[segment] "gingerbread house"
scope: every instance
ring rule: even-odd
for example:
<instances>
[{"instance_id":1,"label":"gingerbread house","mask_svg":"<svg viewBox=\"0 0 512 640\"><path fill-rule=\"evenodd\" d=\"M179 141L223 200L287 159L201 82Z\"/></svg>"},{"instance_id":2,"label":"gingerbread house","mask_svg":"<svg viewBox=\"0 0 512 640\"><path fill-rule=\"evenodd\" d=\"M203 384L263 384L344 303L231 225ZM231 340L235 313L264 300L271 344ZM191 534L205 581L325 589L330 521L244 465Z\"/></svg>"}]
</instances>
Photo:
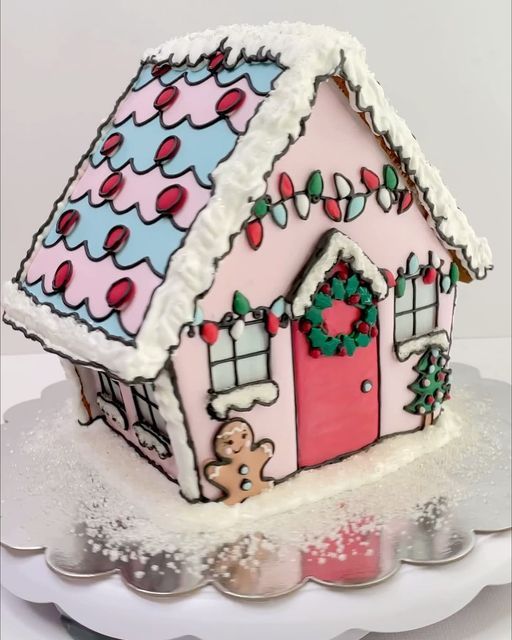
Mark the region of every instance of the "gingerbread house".
<instances>
[{"instance_id":1,"label":"gingerbread house","mask_svg":"<svg viewBox=\"0 0 512 640\"><path fill-rule=\"evenodd\" d=\"M83 425L100 418L174 482L188 501L224 500L236 503L303 470L342 458L390 435L421 429L435 421L450 393L449 355L458 282L484 278L491 267L491 252L485 239L478 238L439 176L367 67L363 47L349 35L321 26L286 24L261 27L234 26L174 39L149 52L95 137L43 226L38 230L15 278L4 289L4 320L61 358L76 391L77 416Z\"/></svg>"}]
</instances>

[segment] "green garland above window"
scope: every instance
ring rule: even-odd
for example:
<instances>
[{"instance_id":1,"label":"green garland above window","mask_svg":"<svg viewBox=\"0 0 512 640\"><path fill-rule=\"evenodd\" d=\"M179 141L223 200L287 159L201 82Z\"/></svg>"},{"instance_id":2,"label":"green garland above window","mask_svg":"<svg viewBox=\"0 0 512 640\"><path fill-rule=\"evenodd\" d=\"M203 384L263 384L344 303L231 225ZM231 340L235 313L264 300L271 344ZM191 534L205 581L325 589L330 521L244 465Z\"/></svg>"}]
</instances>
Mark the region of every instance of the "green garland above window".
<instances>
[{"instance_id":1,"label":"green garland above window","mask_svg":"<svg viewBox=\"0 0 512 640\"><path fill-rule=\"evenodd\" d=\"M300 329L306 336L310 344L310 353L312 357L329 356L352 356L357 348L368 346L373 338L377 336L378 330L376 325L378 315L376 302L369 287L361 281L357 274L353 273L346 264L342 263L338 267L337 272L324 283L313 297L312 304L306 311L299 324ZM351 332L347 334L330 335L326 328L323 316L325 309L332 307L336 300L357 307L360 311L360 316L353 324Z\"/></svg>"}]
</instances>

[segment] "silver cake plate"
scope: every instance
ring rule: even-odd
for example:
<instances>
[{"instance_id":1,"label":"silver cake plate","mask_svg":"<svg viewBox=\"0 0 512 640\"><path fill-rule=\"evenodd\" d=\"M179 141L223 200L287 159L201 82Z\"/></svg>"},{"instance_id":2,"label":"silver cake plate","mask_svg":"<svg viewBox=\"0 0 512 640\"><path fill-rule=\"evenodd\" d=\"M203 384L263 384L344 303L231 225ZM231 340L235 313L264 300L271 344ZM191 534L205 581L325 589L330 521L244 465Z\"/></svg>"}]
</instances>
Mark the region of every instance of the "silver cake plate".
<instances>
[{"instance_id":1,"label":"silver cake plate","mask_svg":"<svg viewBox=\"0 0 512 640\"><path fill-rule=\"evenodd\" d=\"M455 363L454 372L456 395L451 405L462 426L462 432L448 442L374 481L260 520L241 516L234 527L188 531L182 525L174 532L172 515L164 532L147 514L141 515L136 498L130 506L125 496L137 496L137 468L126 479L126 495L117 494L115 487L105 487L96 467L84 475L76 461L65 456L69 443L41 439L41 423L51 430L53 414L69 391L64 382L48 387L40 400L21 403L8 411L3 429L3 519L2 544L12 550L44 553L48 566L62 576L78 579L111 575L118 572L126 584L140 593L165 596L182 595L209 584L230 596L254 599L272 598L293 592L309 581L340 588L350 588L376 584L394 575L402 562L426 565L447 563L463 557L472 550L478 533L503 531L511 527L510 451L510 384L481 378L477 369ZM423 432L396 438L396 446L407 449ZM159 472L134 459L159 487ZM117 438L111 449L132 456ZM68 491L75 473L81 480ZM88 480L100 489L91 492L87 485ZM309 476L313 483L322 469ZM379 462L387 463L383 453Z\"/></svg>"}]
</instances>

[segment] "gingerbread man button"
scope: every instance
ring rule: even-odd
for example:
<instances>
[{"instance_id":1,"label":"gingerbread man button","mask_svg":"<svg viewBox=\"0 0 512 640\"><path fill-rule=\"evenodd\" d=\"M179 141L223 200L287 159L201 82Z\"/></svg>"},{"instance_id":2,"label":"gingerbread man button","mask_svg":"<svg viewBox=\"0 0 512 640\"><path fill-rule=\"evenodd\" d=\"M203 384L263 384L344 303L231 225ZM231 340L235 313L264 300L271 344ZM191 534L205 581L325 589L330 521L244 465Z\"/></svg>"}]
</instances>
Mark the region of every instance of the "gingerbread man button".
<instances>
[{"instance_id":1,"label":"gingerbread man button","mask_svg":"<svg viewBox=\"0 0 512 640\"><path fill-rule=\"evenodd\" d=\"M209 462L204 466L205 474L209 481L224 492L223 503L230 505L237 504L273 486L273 480L263 476L263 469L274 453L274 445L270 440L264 439L254 444L254 434L251 427L246 421L236 418L223 424L216 434L214 441L214 449L218 460Z\"/></svg>"}]
</instances>

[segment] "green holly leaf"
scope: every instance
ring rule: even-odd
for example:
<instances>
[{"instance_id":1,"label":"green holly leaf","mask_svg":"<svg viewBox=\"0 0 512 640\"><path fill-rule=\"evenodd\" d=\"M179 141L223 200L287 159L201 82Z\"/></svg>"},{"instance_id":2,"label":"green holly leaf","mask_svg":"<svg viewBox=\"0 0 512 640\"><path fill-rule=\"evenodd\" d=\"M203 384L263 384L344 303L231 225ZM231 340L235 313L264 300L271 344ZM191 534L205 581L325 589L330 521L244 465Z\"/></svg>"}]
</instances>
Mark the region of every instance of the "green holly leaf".
<instances>
[{"instance_id":1,"label":"green holly leaf","mask_svg":"<svg viewBox=\"0 0 512 640\"><path fill-rule=\"evenodd\" d=\"M349 356L353 355L355 351L357 346L355 341L352 337L348 336L344 336L343 339L343 346Z\"/></svg>"},{"instance_id":2,"label":"green holly leaf","mask_svg":"<svg viewBox=\"0 0 512 640\"><path fill-rule=\"evenodd\" d=\"M350 296L351 295L355 294L359 286L359 280L357 276L356 275L352 275L347 281L345 289L346 290L346 294Z\"/></svg>"},{"instance_id":3,"label":"green holly leaf","mask_svg":"<svg viewBox=\"0 0 512 640\"><path fill-rule=\"evenodd\" d=\"M374 325L377 319L377 308L375 307L371 307L366 310L365 315L365 321L371 325Z\"/></svg>"},{"instance_id":4,"label":"green holly leaf","mask_svg":"<svg viewBox=\"0 0 512 640\"><path fill-rule=\"evenodd\" d=\"M320 197L323 191L323 179L320 171L316 170L310 174L307 184L306 189L307 192L310 197Z\"/></svg>"},{"instance_id":5,"label":"green holly leaf","mask_svg":"<svg viewBox=\"0 0 512 640\"><path fill-rule=\"evenodd\" d=\"M327 338L327 337L321 329L317 327L313 327L309 333L308 338L312 347L316 348L320 348L322 351Z\"/></svg>"},{"instance_id":6,"label":"green holly leaf","mask_svg":"<svg viewBox=\"0 0 512 640\"><path fill-rule=\"evenodd\" d=\"M369 345L371 341L371 337L367 334L360 333L356 336L355 340L356 344L361 347L365 347Z\"/></svg>"},{"instance_id":7,"label":"green holly leaf","mask_svg":"<svg viewBox=\"0 0 512 640\"><path fill-rule=\"evenodd\" d=\"M406 286L406 280L403 276L399 276L396 280L396 284L395 289L396 297L400 298L404 295Z\"/></svg>"},{"instance_id":8,"label":"green holly leaf","mask_svg":"<svg viewBox=\"0 0 512 640\"><path fill-rule=\"evenodd\" d=\"M390 165L385 165L383 174L385 186L389 189L393 191L398 187L398 182L399 182L397 174L394 168Z\"/></svg>"},{"instance_id":9,"label":"green holly leaf","mask_svg":"<svg viewBox=\"0 0 512 640\"><path fill-rule=\"evenodd\" d=\"M305 318L310 321L314 325L320 325L323 320L322 315L322 311L314 306L308 309L305 314Z\"/></svg>"},{"instance_id":10,"label":"green holly leaf","mask_svg":"<svg viewBox=\"0 0 512 640\"><path fill-rule=\"evenodd\" d=\"M360 301L362 305L369 305L372 301L372 296L369 290L365 287L359 287L358 292L357 292L360 296Z\"/></svg>"},{"instance_id":11,"label":"green holly leaf","mask_svg":"<svg viewBox=\"0 0 512 640\"><path fill-rule=\"evenodd\" d=\"M329 337L325 342L322 349L323 354L327 356L331 356L335 354L338 348L340 343L340 339L336 337Z\"/></svg>"},{"instance_id":12,"label":"green holly leaf","mask_svg":"<svg viewBox=\"0 0 512 640\"><path fill-rule=\"evenodd\" d=\"M345 295L345 288L343 283L340 278L335 277L332 280L331 286L333 295L336 300L343 300Z\"/></svg>"},{"instance_id":13,"label":"green holly leaf","mask_svg":"<svg viewBox=\"0 0 512 640\"><path fill-rule=\"evenodd\" d=\"M314 296L313 301L313 305L321 309L325 309L332 306L332 300L330 296L322 292L319 292Z\"/></svg>"},{"instance_id":14,"label":"green holly leaf","mask_svg":"<svg viewBox=\"0 0 512 640\"><path fill-rule=\"evenodd\" d=\"M234 313L241 316L246 315L251 310L251 306L246 296L237 290L234 294L233 298L233 302L232 306Z\"/></svg>"},{"instance_id":15,"label":"green holly leaf","mask_svg":"<svg viewBox=\"0 0 512 640\"><path fill-rule=\"evenodd\" d=\"M267 214L269 210L269 205L266 198L263 197L256 200L253 205L251 211L256 217L261 218Z\"/></svg>"}]
</instances>

